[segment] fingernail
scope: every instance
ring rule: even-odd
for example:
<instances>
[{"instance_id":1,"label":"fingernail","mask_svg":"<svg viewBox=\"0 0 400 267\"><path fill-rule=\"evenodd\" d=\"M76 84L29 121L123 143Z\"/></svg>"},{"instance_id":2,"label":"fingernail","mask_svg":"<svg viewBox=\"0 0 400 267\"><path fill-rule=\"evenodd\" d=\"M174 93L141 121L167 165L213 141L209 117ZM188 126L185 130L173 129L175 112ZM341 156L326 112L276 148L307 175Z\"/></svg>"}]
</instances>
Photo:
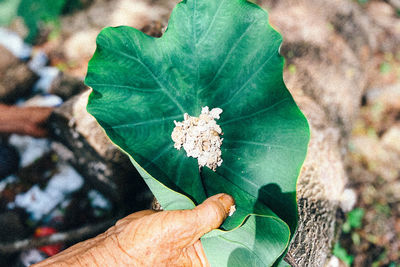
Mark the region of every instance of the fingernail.
<instances>
[{"instance_id":1,"label":"fingernail","mask_svg":"<svg viewBox=\"0 0 400 267\"><path fill-rule=\"evenodd\" d=\"M222 195L218 197L218 199L222 204L223 205L226 212L228 213L233 205L235 204L233 197L227 194L220 194Z\"/></svg>"}]
</instances>

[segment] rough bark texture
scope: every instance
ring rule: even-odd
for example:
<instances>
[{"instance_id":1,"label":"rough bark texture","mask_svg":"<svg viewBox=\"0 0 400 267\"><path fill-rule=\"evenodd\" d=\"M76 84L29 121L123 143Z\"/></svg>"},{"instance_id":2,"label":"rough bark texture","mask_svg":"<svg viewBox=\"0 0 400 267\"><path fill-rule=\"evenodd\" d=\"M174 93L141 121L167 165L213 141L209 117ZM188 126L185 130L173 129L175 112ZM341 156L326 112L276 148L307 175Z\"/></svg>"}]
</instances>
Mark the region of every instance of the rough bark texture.
<instances>
[{"instance_id":1,"label":"rough bark texture","mask_svg":"<svg viewBox=\"0 0 400 267\"><path fill-rule=\"evenodd\" d=\"M7 49L0 45L0 102L9 103L14 102L17 98L27 96L30 92L31 88L38 77L28 68L27 64L22 62L17 58Z\"/></svg>"}]
</instances>

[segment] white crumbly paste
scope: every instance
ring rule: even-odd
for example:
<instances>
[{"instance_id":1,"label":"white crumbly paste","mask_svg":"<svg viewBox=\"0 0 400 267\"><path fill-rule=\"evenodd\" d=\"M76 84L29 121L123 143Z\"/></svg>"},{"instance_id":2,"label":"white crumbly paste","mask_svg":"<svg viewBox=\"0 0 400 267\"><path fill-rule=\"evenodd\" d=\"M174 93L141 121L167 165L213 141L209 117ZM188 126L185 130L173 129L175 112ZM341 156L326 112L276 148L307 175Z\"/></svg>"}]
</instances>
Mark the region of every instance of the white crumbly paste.
<instances>
[{"instance_id":1,"label":"white crumbly paste","mask_svg":"<svg viewBox=\"0 0 400 267\"><path fill-rule=\"evenodd\" d=\"M183 122L178 122L174 121L175 127L171 135L173 141L175 142L174 147L179 150L183 147L189 157L197 158L199 167L206 166L215 171L217 167L221 165L223 161L221 158L221 149L220 149L223 139L219 136L223 134L220 126L216 123L215 119L219 119L223 110L219 108L214 108L210 111L207 106L203 107L199 117L193 117L185 113Z\"/></svg>"},{"instance_id":2,"label":"white crumbly paste","mask_svg":"<svg viewBox=\"0 0 400 267\"><path fill-rule=\"evenodd\" d=\"M236 206L234 205L233 204L230 208L229 212L229 216L232 216L236 210Z\"/></svg>"}]
</instances>

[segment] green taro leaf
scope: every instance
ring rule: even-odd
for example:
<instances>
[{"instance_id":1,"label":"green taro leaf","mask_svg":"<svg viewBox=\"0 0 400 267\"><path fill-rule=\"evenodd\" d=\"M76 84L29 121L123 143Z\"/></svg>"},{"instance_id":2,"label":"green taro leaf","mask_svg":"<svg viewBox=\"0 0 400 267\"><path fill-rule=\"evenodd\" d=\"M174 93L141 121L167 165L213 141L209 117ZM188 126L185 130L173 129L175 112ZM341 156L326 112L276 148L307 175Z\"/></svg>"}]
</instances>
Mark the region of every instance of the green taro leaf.
<instances>
[{"instance_id":1,"label":"green taro leaf","mask_svg":"<svg viewBox=\"0 0 400 267\"><path fill-rule=\"evenodd\" d=\"M279 48L282 41L281 35L269 25L267 13L256 5L243 0L187 0L179 3L172 13L167 30L161 38L154 38L130 27L106 28L97 37L97 49L89 64L86 84L93 88L87 108L103 128L111 140L130 156L132 162L138 170L164 209L190 209L212 195L223 192L230 194L235 198L237 211L223 223L220 229L211 232L202 237L202 243L211 266L269 266L280 263L297 226L296 182L307 151L309 128L306 120L286 88L282 76L284 60L279 54ZM186 151L174 149L171 135L175 120L182 121L184 112L197 117L203 106L218 107L224 110L217 122L224 131L222 149L223 164L215 172L205 167L200 173L196 159L186 157Z\"/></svg>"}]
</instances>

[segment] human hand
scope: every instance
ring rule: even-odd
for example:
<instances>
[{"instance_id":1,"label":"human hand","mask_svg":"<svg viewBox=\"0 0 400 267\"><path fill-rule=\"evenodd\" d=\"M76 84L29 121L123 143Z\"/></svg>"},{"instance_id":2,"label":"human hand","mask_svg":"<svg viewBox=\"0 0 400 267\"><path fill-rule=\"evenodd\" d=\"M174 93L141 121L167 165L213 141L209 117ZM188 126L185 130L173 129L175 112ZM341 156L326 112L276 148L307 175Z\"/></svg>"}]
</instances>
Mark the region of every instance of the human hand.
<instances>
[{"instance_id":1,"label":"human hand","mask_svg":"<svg viewBox=\"0 0 400 267\"><path fill-rule=\"evenodd\" d=\"M29 135L35 137L45 137L48 133L45 125L49 117L53 110L53 108L43 107L23 107L9 106L0 104L0 133L13 133L25 135Z\"/></svg>"},{"instance_id":2,"label":"human hand","mask_svg":"<svg viewBox=\"0 0 400 267\"><path fill-rule=\"evenodd\" d=\"M219 194L209 198L192 210L163 211L159 212L148 210L138 212L130 215L120 220L106 232L92 239L79 243L60 253L34 266L36 267L53 266L160 266L209 266L200 239L204 234L219 227L227 216L234 201L232 197L226 194Z\"/></svg>"}]
</instances>

